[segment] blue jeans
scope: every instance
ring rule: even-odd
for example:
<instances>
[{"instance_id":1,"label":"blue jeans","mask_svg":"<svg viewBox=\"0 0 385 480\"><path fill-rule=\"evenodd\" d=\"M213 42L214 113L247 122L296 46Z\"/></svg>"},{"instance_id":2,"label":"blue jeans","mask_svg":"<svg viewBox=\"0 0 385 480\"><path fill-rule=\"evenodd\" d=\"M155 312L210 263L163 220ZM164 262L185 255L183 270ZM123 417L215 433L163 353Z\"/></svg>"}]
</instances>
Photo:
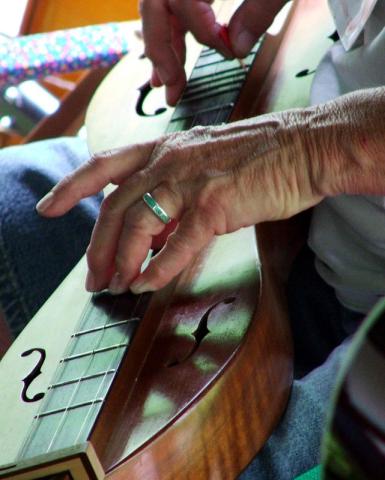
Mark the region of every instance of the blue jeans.
<instances>
[{"instance_id":1,"label":"blue jeans","mask_svg":"<svg viewBox=\"0 0 385 480\"><path fill-rule=\"evenodd\" d=\"M7 148L0 149L0 304L14 336L18 335L24 326L61 282L85 252L101 200L101 195L85 200L63 217L55 219L44 219L35 212L35 205L59 180L90 157L85 142L77 138L63 138Z\"/></svg>"},{"instance_id":2,"label":"blue jeans","mask_svg":"<svg viewBox=\"0 0 385 480\"><path fill-rule=\"evenodd\" d=\"M0 192L0 303L13 333L17 335L85 252L88 241L101 201L101 195L84 200L64 217L56 219L43 219L35 213L35 204L56 182L89 157L85 142L75 138L64 138L0 150L1 185ZM337 327L338 336L326 345L317 359L319 365L309 373L294 382L288 408L279 425L265 446L239 478L243 480L290 480L319 462L319 449L330 393L340 361L348 342L336 347L347 334ZM300 332L304 322L309 333L319 320L314 318L314 300L318 305L331 304L327 297L333 294L332 290L318 286L319 277L312 272L307 276L300 273L312 267L308 257L305 262L297 262L298 275L292 276L291 290L295 332ZM307 348L313 349L311 344L318 341L317 334L307 337ZM313 290L314 295L302 295L303 291ZM333 321L338 326L339 320L338 315ZM325 297L320 298L320 290ZM311 276L313 284L309 284Z\"/></svg>"},{"instance_id":3,"label":"blue jeans","mask_svg":"<svg viewBox=\"0 0 385 480\"><path fill-rule=\"evenodd\" d=\"M239 477L239 480L291 480L320 463L320 447L329 408L330 400L336 376L342 359L350 342L350 337L333 351L324 363L300 379L295 380L292 387L290 399L286 410L279 424L261 451Z\"/></svg>"}]
</instances>

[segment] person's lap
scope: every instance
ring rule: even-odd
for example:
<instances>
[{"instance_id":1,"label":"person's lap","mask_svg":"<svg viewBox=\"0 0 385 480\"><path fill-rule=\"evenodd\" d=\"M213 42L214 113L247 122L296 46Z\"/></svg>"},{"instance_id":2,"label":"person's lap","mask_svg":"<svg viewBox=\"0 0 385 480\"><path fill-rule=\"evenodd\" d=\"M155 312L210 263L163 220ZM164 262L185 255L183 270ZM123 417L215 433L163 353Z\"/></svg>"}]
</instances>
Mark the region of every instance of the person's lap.
<instances>
[{"instance_id":1,"label":"person's lap","mask_svg":"<svg viewBox=\"0 0 385 480\"><path fill-rule=\"evenodd\" d=\"M289 403L281 421L261 451L239 477L239 480L291 480L316 465L320 462L320 449L322 436L327 418L329 402L338 369L345 352L350 343L349 338L333 351L324 363L300 379L294 380Z\"/></svg>"},{"instance_id":2,"label":"person's lap","mask_svg":"<svg viewBox=\"0 0 385 480\"><path fill-rule=\"evenodd\" d=\"M2 149L0 155L0 304L13 335L17 335L38 309L61 282L84 253L99 209L101 196L87 199L62 218L54 219L44 219L35 212L35 205L58 181L86 160L89 156L86 143L78 138L62 138Z\"/></svg>"},{"instance_id":3,"label":"person's lap","mask_svg":"<svg viewBox=\"0 0 385 480\"><path fill-rule=\"evenodd\" d=\"M101 196L85 200L64 217L56 219L42 219L35 211L35 204L56 182L87 159L88 153L85 142L76 138L64 138L0 150L0 166L2 173L0 191L0 303L13 334L17 335L33 315L65 277L84 253L98 212ZM294 381L290 399L287 409L279 425L265 446L239 478L243 480L256 479L268 479L281 480L290 479L315 465L319 460L319 449L329 397L339 364L347 345L346 342L335 349L326 361L302 378ZM298 319L293 331L301 331L301 323L306 319L307 329L312 328L312 320L307 318L313 301L306 301L306 306L300 305L301 314L293 313ZM345 334L338 329L338 339L323 351L324 358L341 341ZM290 296L295 292L301 293L301 285L292 285ZM292 304L298 306L303 301L293 297ZM308 288L308 279L299 275L305 281ZM300 263L299 270L305 266Z\"/></svg>"}]
</instances>

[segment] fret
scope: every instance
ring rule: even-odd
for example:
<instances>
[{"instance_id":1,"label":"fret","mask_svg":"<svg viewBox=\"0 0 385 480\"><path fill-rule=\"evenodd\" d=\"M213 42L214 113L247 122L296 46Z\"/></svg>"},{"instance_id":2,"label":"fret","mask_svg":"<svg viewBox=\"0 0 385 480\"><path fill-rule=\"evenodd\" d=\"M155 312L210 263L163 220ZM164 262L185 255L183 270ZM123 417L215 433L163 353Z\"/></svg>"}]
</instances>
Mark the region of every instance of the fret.
<instances>
[{"instance_id":1,"label":"fret","mask_svg":"<svg viewBox=\"0 0 385 480\"><path fill-rule=\"evenodd\" d=\"M203 47L200 54L200 58L208 55L212 55L213 53L217 53L217 51L209 47Z\"/></svg>"},{"instance_id":2,"label":"fret","mask_svg":"<svg viewBox=\"0 0 385 480\"><path fill-rule=\"evenodd\" d=\"M221 110L230 110L234 108L234 102L228 102L228 103L215 106L200 110L199 113L203 115L207 114L211 114L213 112L217 112ZM176 112L172 118L171 122L178 121L182 121L189 118L193 118L194 116L195 115L191 114L184 116L178 116L179 110Z\"/></svg>"},{"instance_id":3,"label":"fret","mask_svg":"<svg viewBox=\"0 0 385 480\"><path fill-rule=\"evenodd\" d=\"M208 125L208 122L205 118L204 114L200 112L208 111L212 111L215 109L220 109L223 107L217 106L223 103L228 104L233 103L236 98L233 91L228 94L224 95L218 99L206 99L198 104L195 103L184 105L179 104L176 118L171 120L167 129L168 134L179 130L181 131L191 127L192 124L198 125L198 124L194 119L199 116L200 120L199 125ZM222 123L222 120L218 123Z\"/></svg>"},{"instance_id":4,"label":"fret","mask_svg":"<svg viewBox=\"0 0 385 480\"><path fill-rule=\"evenodd\" d=\"M77 331L72 334L64 356L48 389L42 405L35 418L28 436L20 455L24 459L31 456L44 454L52 449L69 447L79 441L85 441L108 392L128 346L131 342L137 326L147 307L149 294L138 297L128 293L117 297L104 292L94 295L82 314Z\"/></svg>"},{"instance_id":5,"label":"fret","mask_svg":"<svg viewBox=\"0 0 385 480\"><path fill-rule=\"evenodd\" d=\"M202 68L196 71L194 71L191 78L192 84L198 79L202 77L215 79L217 75L231 71L242 70L245 74L246 72L240 64L238 60L232 60L225 63L220 63L215 66L215 73L213 73L213 66L202 66ZM248 69L252 62L253 57L252 55L247 57L244 61L244 66L245 64Z\"/></svg>"},{"instance_id":6,"label":"fret","mask_svg":"<svg viewBox=\"0 0 385 480\"><path fill-rule=\"evenodd\" d=\"M194 68L193 74L199 73L199 70L207 66L218 65L222 64L230 66L233 62L239 63L239 59L228 59L224 57L216 51L209 49L205 55L201 54ZM247 56L243 59L243 63L249 59L253 60L255 57L255 55L261 46L263 39L260 39L255 45Z\"/></svg>"},{"instance_id":7,"label":"fret","mask_svg":"<svg viewBox=\"0 0 385 480\"><path fill-rule=\"evenodd\" d=\"M66 358L62 358L64 362L68 358L94 351L98 351L103 348L110 347L117 344L123 343L127 343L128 339L132 338L138 323L138 320L134 321L131 321L124 324L119 323L118 325L111 324L105 327L107 328L98 327L93 330L79 332L74 336L71 344L71 348Z\"/></svg>"},{"instance_id":8,"label":"fret","mask_svg":"<svg viewBox=\"0 0 385 480\"><path fill-rule=\"evenodd\" d=\"M66 362L75 360L80 359L84 357L91 357L100 353L120 348L127 347L129 343L127 342L125 343L117 344L108 346L93 350L83 352L66 357L61 360L62 362Z\"/></svg>"},{"instance_id":9,"label":"fret","mask_svg":"<svg viewBox=\"0 0 385 480\"><path fill-rule=\"evenodd\" d=\"M83 320L80 324L80 329L85 330L105 325L126 319L132 315L139 300L133 295L123 295L115 297L106 292L101 292L101 293L93 295L89 308L83 318Z\"/></svg>"},{"instance_id":10,"label":"fret","mask_svg":"<svg viewBox=\"0 0 385 480\"><path fill-rule=\"evenodd\" d=\"M237 63L234 67L230 68L225 68L221 69L215 72L215 75L213 75L212 70L210 73L203 75L196 75L188 84L185 90L185 92L190 90L192 88L197 84L205 82L210 83L210 82L219 78L231 77L234 74L241 72L245 73L244 69Z\"/></svg>"},{"instance_id":11,"label":"fret","mask_svg":"<svg viewBox=\"0 0 385 480\"><path fill-rule=\"evenodd\" d=\"M213 109L207 114L198 113L193 119L191 127L197 126L212 125L219 125L227 122L229 118L232 111L233 107L226 107L228 108L221 107L219 110L219 107L216 111Z\"/></svg>"},{"instance_id":12,"label":"fret","mask_svg":"<svg viewBox=\"0 0 385 480\"><path fill-rule=\"evenodd\" d=\"M230 102L222 106L218 106L205 109L200 111L194 115L190 115L183 117L179 117L172 119L169 125L168 132L186 130L195 126L211 125L215 124L216 125L221 124L227 121L232 111L234 106L234 102Z\"/></svg>"},{"instance_id":13,"label":"fret","mask_svg":"<svg viewBox=\"0 0 385 480\"><path fill-rule=\"evenodd\" d=\"M75 409L100 403L104 401L104 398L95 398L95 399L80 403L74 404L72 404L68 406L50 410L44 411L38 414L35 418L41 418L50 415L54 415L58 413L67 412Z\"/></svg>"},{"instance_id":14,"label":"fret","mask_svg":"<svg viewBox=\"0 0 385 480\"><path fill-rule=\"evenodd\" d=\"M122 326L132 321L138 321L141 319L138 317L134 317L128 320L124 320L117 322L113 324L108 324L88 329L89 330L81 330L77 332L73 333L71 337L76 337L90 333L101 331L118 326Z\"/></svg>"},{"instance_id":15,"label":"fret","mask_svg":"<svg viewBox=\"0 0 385 480\"><path fill-rule=\"evenodd\" d=\"M194 68L195 70L199 72L199 70L203 68L216 66L221 64L226 65L228 64L228 60L220 55L215 55L217 56L213 56L213 58L209 57L203 59L199 61L198 62Z\"/></svg>"},{"instance_id":16,"label":"fret","mask_svg":"<svg viewBox=\"0 0 385 480\"><path fill-rule=\"evenodd\" d=\"M238 96L248 70L253 62L256 55L263 41L259 40L248 56L243 60L246 70L239 65L239 61L235 59L228 60L221 57L214 49L204 48L196 66L193 71L182 98L175 110L167 129L168 133L184 130L200 125L217 125L227 121L231 112L229 105L233 106Z\"/></svg>"},{"instance_id":17,"label":"fret","mask_svg":"<svg viewBox=\"0 0 385 480\"><path fill-rule=\"evenodd\" d=\"M111 369L107 371L85 376L80 379L66 381L62 382L54 383L50 385L49 384L48 390L76 383L80 381L80 382L94 378L98 377L102 375L107 375L112 374L116 371L113 369Z\"/></svg>"},{"instance_id":18,"label":"fret","mask_svg":"<svg viewBox=\"0 0 385 480\"><path fill-rule=\"evenodd\" d=\"M106 395L116 373L116 369L108 369L110 370L100 372L94 375L88 375L77 381L63 382L59 385L53 386L48 390L46 402L44 403L43 408L39 411L37 416L41 416L44 412L68 408L70 408L74 405L83 403L93 401L97 398L104 398Z\"/></svg>"},{"instance_id":19,"label":"fret","mask_svg":"<svg viewBox=\"0 0 385 480\"><path fill-rule=\"evenodd\" d=\"M185 96L184 94L183 102L193 101L197 98L203 98L210 94L214 91L221 88L229 86L234 86L234 83L243 83L245 76L245 72L241 71L235 75L228 77L216 79L212 82L208 82L201 85L199 85L195 88L187 90Z\"/></svg>"},{"instance_id":20,"label":"fret","mask_svg":"<svg viewBox=\"0 0 385 480\"><path fill-rule=\"evenodd\" d=\"M215 50L211 48L205 52L201 51L199 57L194 66L194 71L196 68L200 68L203 65L205 65L212 62L219 62L217 63L229 61L228 60L228 59Z\"/></svg>"},{"instance_id":21,"label":"fret","mask_svg":"<svg viewBox=\"0 0 385 480\"><path fill-rule=\"evenodd\" d=\"M22 458L29 458L46 453L75 445L85 441L93 425L100 410L101 403L93 403L87 405L79 406L75 409L41 417L37 422L31 440L26 443L22 452Z\"/></svg>"},{"instance_id":22,"label":"fret","mask_svg":"<svg viewBox=\"0 0 385 480\"><path fill-rule=\"evenodd\" d=\"M221 96L225 97L229 96L230 101L234 100L238 97L239 89L243 83L243 79L242 79L235 82L226 84L221 86L217 88L213 88L208 90L203 94L189 97L185 100L184 100L179 104L179 108L184 109L192 110L197 113L202 107L207 109L210 105L214 104L218 105L224 101L229 101L227 98L219 99L215 97Z\"/></svg>"},{"instance_id":23,"label":"fret","mask_svg":"<svg viewBox=\"0 0 385 480\"><path fill-rule=\"evenodd\" d=\"M79 379L84 376L92 375L112 369L118 368L121 359L125 351L126 347L129 343L128 342L117 349L111 350L111 349L99 351L91 355L82 355L67 361L61 363L62 367L60 371L60 375L59 380L63 382L71 380Z\"/></svg>"}]
</instances>

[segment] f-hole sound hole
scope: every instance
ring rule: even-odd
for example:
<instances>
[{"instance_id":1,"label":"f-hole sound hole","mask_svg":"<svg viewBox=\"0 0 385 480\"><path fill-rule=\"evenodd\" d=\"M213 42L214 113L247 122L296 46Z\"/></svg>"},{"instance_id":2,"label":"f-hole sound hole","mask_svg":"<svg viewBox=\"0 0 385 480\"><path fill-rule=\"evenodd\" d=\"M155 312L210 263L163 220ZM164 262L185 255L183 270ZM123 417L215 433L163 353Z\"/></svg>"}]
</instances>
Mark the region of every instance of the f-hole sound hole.
<instances>
[{"instance_id":1,"label":"f-hole sound hole","mask_svg":"<svg viewBox=\"0 0 385 480\"><path fill-rule=\"evenodd\" d=\"M46 353L44 349L40 348L34 348L26 351L21 354L22 358L28 356L35 352L37 352L40 356L35 366L29 374L22 380L24 384L21 394L22 401L29 403L38 401L42 399L46 395L42 392L36 394L32 397L29 397L28 390L33 381L42 373L41 369L43 365L46 358Z\"/></svg>"},{"instance_id":2,"label":"f-hole sound hole","mask_svg":"<svg viewBox=\"0 0 385 480\"><path fill-rule=\"evenodd\" d=\"M166 367L174 367L180 365L185 362L189 360L196 352L199 348L202 342L210 333L208 326L208 321L211 313L218 305L223 304L227 305L232 303L237 299L234 297L229 297L225 299L218 302L209 308L204 314L201 318L196 329L192 334L194 338L194 343L192 347L188 353L181 359L176 359L171 361L166 364Z\"/></svg>"},{"instance_id":3,"label":"f-hole sound hole","mask_svg":"<svg viewBox=\"0 0 385 480\"><path fill-rule=\"evenodd\" d=\"M145 102L149 95L153 89L151 86L149 81L148 81L138 89L140 94L136 106L136 112L139 116L150 117L156 116L160 115L168 109L166 107L162 107L158 108L152 113L145 113Z\"/></svg>"},{"instance_id":4,"label":"f-hole sound hole","mask_svg":"<svg viewBox=\"0 0 385 480\"><path fill-rule=\"evenodd\" d=\"M311 75L315 73L315 70L304 69L304 70L299 71L295 76L296 78L300 78L305 77Z\"/></svg>"}]
</instances>

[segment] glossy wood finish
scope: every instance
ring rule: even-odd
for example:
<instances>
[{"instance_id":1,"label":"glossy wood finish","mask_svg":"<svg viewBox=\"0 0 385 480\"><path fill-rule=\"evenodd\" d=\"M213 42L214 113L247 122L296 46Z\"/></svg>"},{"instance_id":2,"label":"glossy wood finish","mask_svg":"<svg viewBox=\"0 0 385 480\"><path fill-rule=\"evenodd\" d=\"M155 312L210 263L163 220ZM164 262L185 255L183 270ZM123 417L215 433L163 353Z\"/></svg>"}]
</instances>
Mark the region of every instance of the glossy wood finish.
<instances>
[{"instance_id":1,"label":"glossy wood finish","mask_svg":"<svg viewBox=\"0 0 385 480\"><path fill-rule=\"evenodd\" d=\"M278 421L287 401L291 380L291 347L284 292L285 283L292 258L303 239L295 222L279 222L257 226L257 250L253 228L218 238L215 244L172 284L154 296L126 357L103 410L89 439L107 475L110 479L233 479L258 451ZM30 371L31 365L19 356L28 346L41 344L45 337L50 339L46 346L50 361L34 385L36 391L46 390L64 348L89 297L80 287L85 270L84 259L18 339L0 364L0 388L7 391L6 398L1 399L0 412L9 407L8 415L0 417L2 428L11 433L0 449L0 464L16 456L23 439L23 424L27 425L38 409L36 404L21 407L14 401L20 389L18 379L21 373ZM235 112L236 118L266 111L260 105L274 109L284 88L279 71L286 62L293 63L292 68L301 70L303 58L292 61L304 15L319 19L326 6L315 0L301 0L283 39L283 45L273 63L269 50L258 58L252 75ZM112 71L109 101L103 103L103 116L107 115L109 102L111 106L109 125L123 126L121 138L110 128L116 142L128 141L123 115L117 122L114 107L115 82L124 83L127 77L116 77ZM94 117L99 107L93 101L90 110L88 123L91 141L101 136L109 141L104 128L96 135L91 131L102 124ZM207 324L208 333L204 336L198 350L194 351L194 332L205 313L209 313ZM250 102L253 78L257 80L262 95L257 95L258 102ZM139 126L135 131L147 133L150 118L141 117ZM6 372L19 372L15 381L10 382ZM98 148L116 146L114 142L105 144L98 143ZM13 474L3 478L18 478ZM268 94L267 84L273 93ZM306 95L302 82L301 91Z\"/></svg>"},{"instance_id":2,"label":"glossy wood finish","mask_svg":"<svg viewBox=\"0 0 385 480\"><path fill-rule=\"evenodd\" d=\"M168 429L160 432L157 437L140 451L134 452L124 463L109 474L111 479L136 478L218 478L234 478L258 450L273 427L283 409L288 393L290 373L290 351L284 289L291 261L303 241L303 217L292 221L261 225L257 229L259 251L262 268L260 296L254 320L243 343L214 384L207 385L204 395L186 411L182 411L180 415ZM284 43L271 67L269 52L265 50L257 60L249 81L237 107L233 118L242 118L248 115L277 109L283 102L275 88L282 80L280 73L283 64L290 63L288 89L293 89L293 84L299 84L303 95L302 103L308 94L309 79L295 79L293 73L301 70L302 57L295 62L290 59L297 43L308 37L309 29L314 28L314 19L329 18L325 5L307 1L301 3L293 19ZM251 93L256 84L261 89L250 111ZM320 54L331 43L325 38L318 50ZM303 27L304 15L311 18L310 23ZM270 66L269 75L264 73ZM329 28L325 21L325 32ZM274 39L270 45L274 49ZM297 106L293 103L286 106Z\"/></svg>"}]
</instances>

